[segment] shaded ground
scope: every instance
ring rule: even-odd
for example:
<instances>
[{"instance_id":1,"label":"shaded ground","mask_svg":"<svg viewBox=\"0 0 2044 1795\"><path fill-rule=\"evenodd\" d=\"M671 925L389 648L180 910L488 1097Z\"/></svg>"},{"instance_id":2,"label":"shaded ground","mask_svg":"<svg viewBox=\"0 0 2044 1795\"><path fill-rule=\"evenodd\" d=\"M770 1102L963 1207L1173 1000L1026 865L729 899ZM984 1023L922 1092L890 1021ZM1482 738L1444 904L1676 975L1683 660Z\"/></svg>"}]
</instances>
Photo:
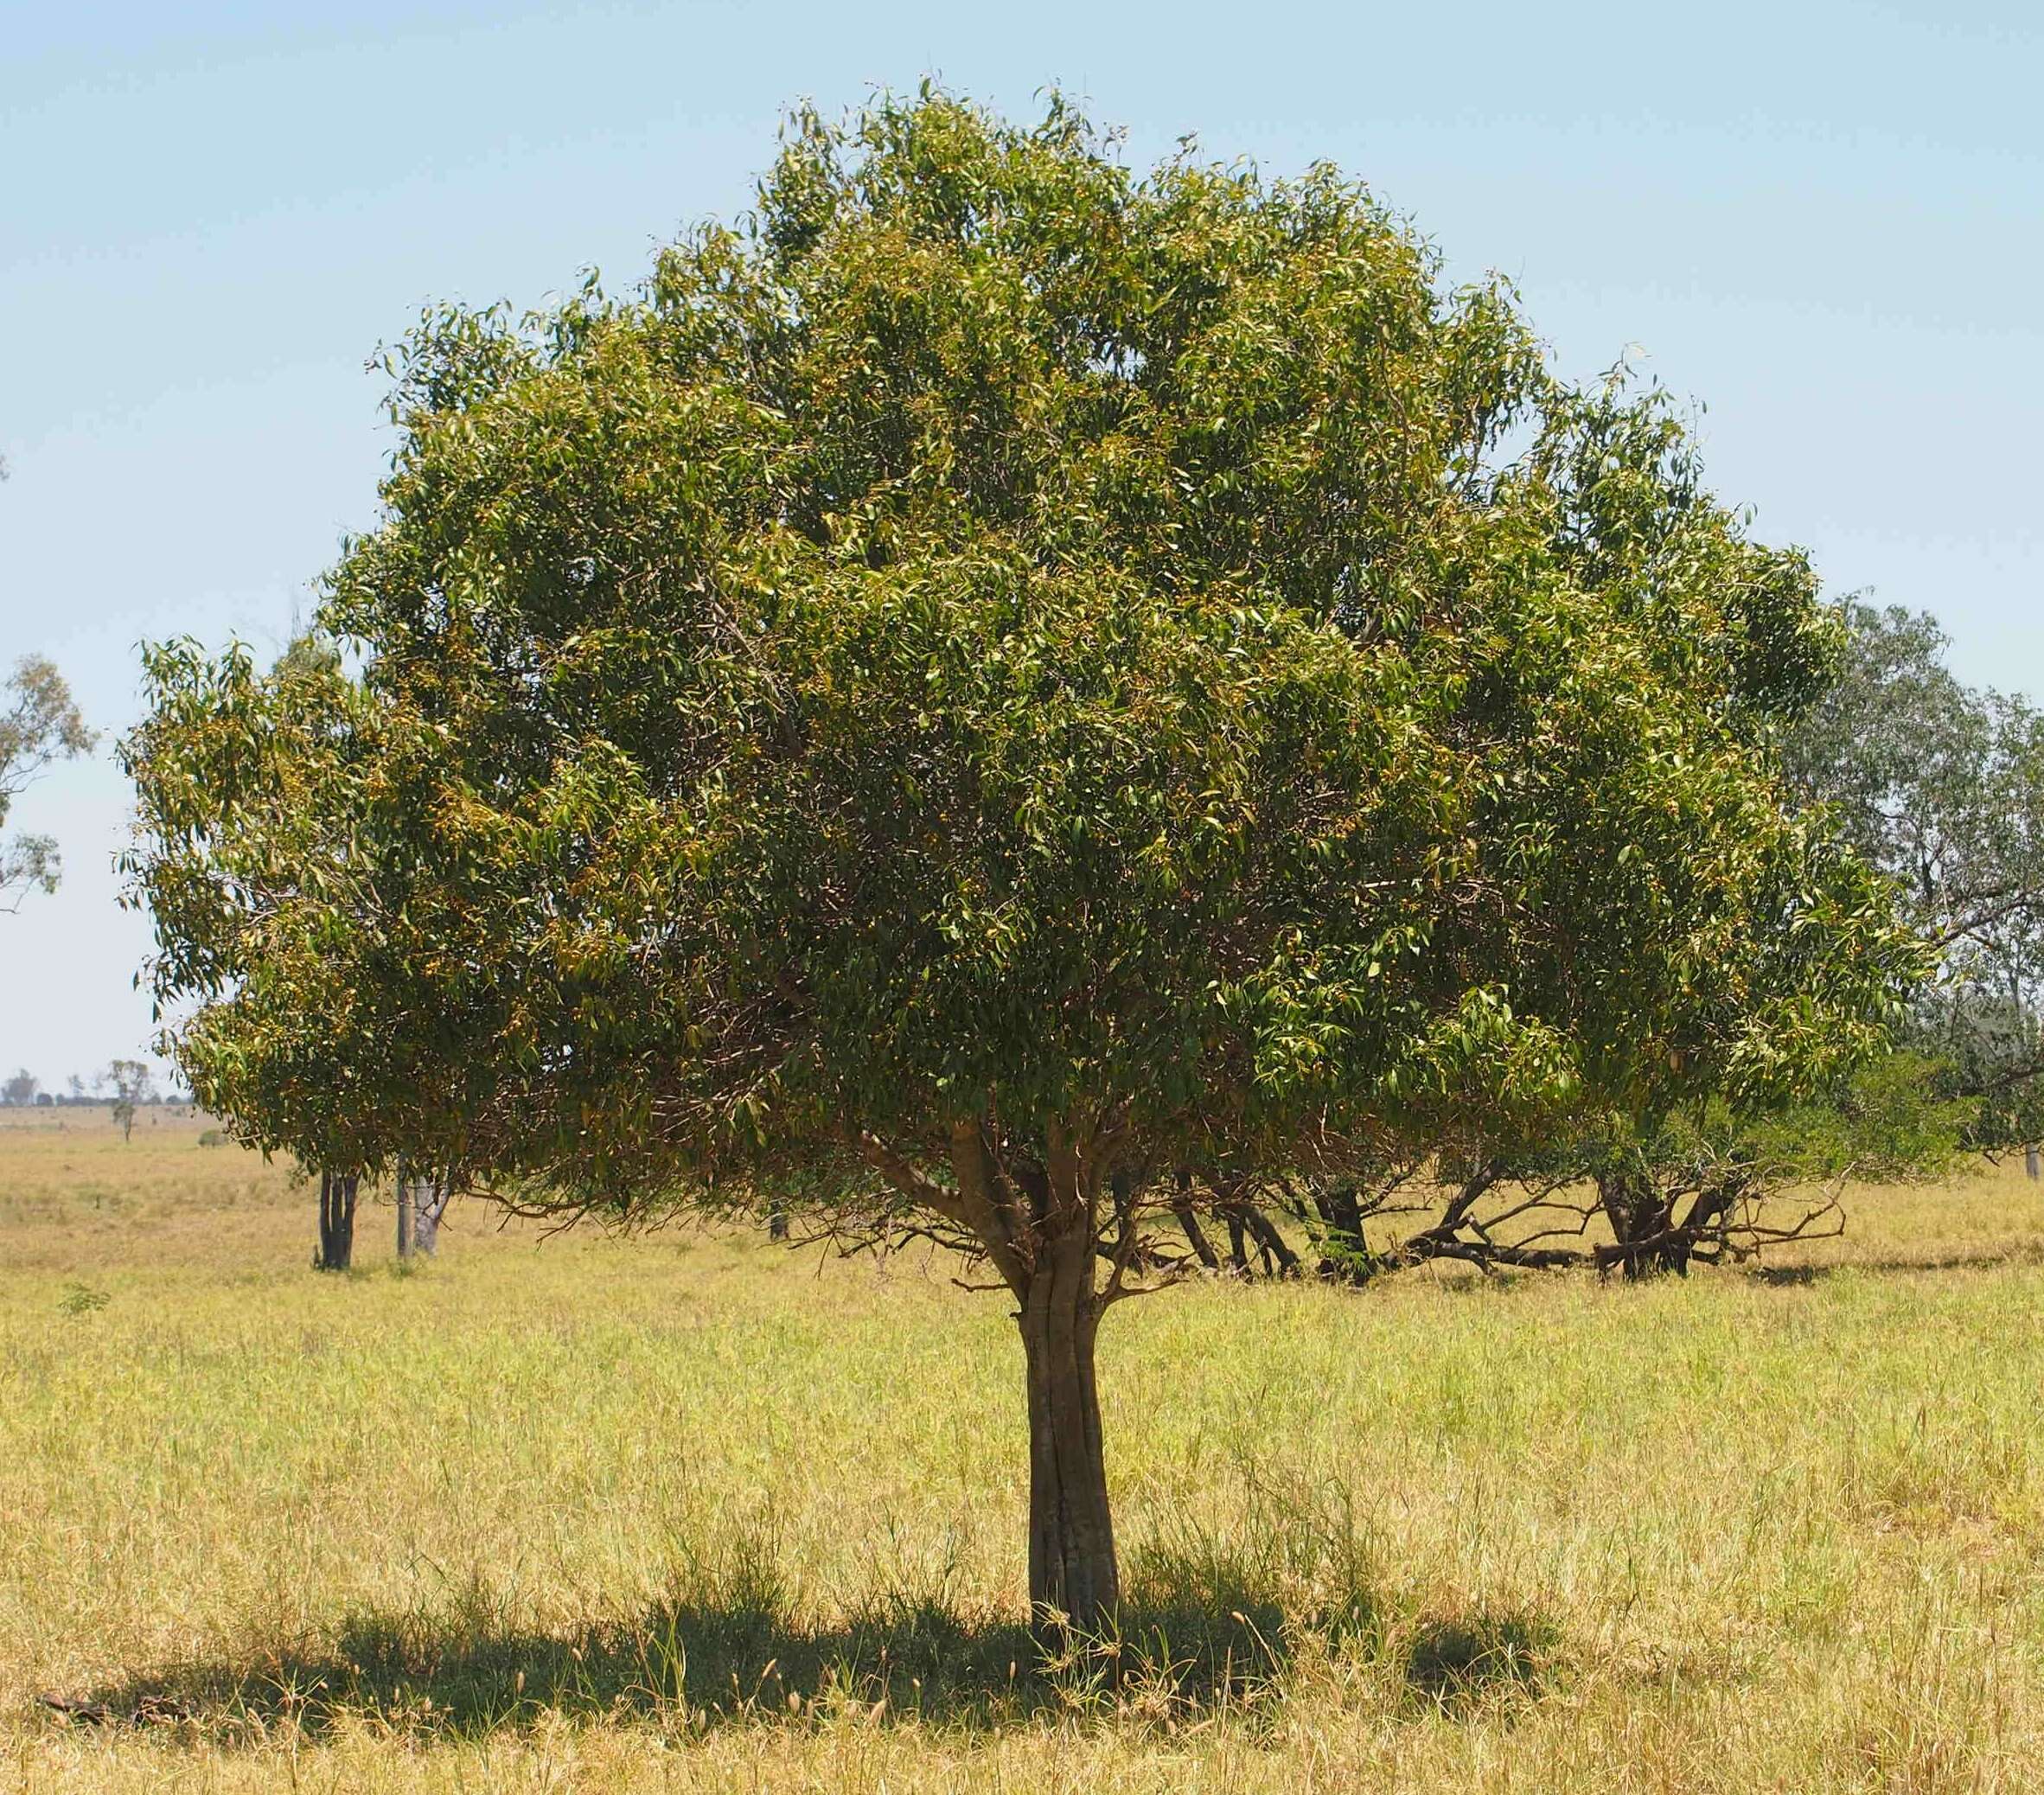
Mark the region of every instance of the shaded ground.
<instances>
[{"instance_id":1,"label":"shaded ground","mask_svg":"<svg viewBox=\"0 0 2044 1795\"><path fill-rule=\"evenodd\" d=\"M904 1718L979 1731L1130 1703L1191 1717L1229 1709L1250 1709L1271 1696L1285 1673L1293 1627L1273 1597L1249 1597L1222 1613L1193 1605L1189 1593L1151 1592L1127 1604L1118 1634L1048 1651L1021 1626L925 1606L817 1627L789 1621L770 1598L663 1604L631 1619L559 1635L498 1629L485 1613L454 1627L367 1613L342 1622L332 1650L190 1664L58 1697L48 1705L74 1725L192 1727L222 1742L259 1743L283 1724L316 1738L343 1717L460 1738L528 1725L541 1714L605 1722L633 1718L700 1728L770 1718L800 1721L858 1705L878 1718ZM1377 1617L1359 1611L1324 1619L1319 1642L1364 1653L1396 1650L1398 1670L1415 1699L1453 1704L1510 1688L1534 1695L1552 1666L1558 1642L1549 1624L1524 1615L1481 1616L1404 1628L1394 1647Z\"/></svg>"}]
</instances>

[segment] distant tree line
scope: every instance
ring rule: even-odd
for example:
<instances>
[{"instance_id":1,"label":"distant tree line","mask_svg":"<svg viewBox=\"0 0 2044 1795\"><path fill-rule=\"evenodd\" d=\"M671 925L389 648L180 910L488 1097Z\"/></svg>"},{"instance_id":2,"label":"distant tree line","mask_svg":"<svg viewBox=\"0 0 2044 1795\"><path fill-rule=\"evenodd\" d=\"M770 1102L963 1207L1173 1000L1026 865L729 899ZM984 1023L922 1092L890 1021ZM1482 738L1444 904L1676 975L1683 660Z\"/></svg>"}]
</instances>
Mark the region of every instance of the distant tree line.
<instances>
[{"instance_id":1,"label":"distant tree line","mask_svg":"<svg viewBox=\"0 0 2044 1795\"><path fill-rule=\"evenodd\" d=\"M155 1070L146 1062L117 1058L105 1070L89 1076L73 1074L64 1091L44 1090L37 1076L23 1067L0 1083L0 1103L8 1106L94 1106L104 1103L113 1107L117 1121L137 1107L154 1103L188 1108L195 1100L188 1089L157 1090Z\"/></svg>"}]
</instances>

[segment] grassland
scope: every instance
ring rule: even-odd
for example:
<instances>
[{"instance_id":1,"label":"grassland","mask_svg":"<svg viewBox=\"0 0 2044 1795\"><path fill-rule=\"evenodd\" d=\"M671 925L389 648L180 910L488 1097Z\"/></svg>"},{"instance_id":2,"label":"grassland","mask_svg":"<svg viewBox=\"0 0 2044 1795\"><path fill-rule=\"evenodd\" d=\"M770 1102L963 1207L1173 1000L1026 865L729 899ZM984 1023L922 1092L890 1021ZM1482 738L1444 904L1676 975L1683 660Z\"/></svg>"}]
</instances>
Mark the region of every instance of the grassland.
<instances>
[{"instance_id":1,"label":"grassland","mask_svg":"<svg viewBox=\"0 0 2044 1795\"><path fill-rule=\"evenodd\" d=\"M457 1209L435 1264L406 1274L390 1262L389 1210L365 1205L358 1272L312 1274L310 1194L184 1119L147 1115L126 1145L98 1111L0 1124L0 1783L28 1790L1942 1791L2044 1786L2044 1465L2035 1423L2044 1372L2044 1193L2007 1171L1939 1191L1857 1195L1851 1234L1764 1268L1630 1289L1582 1277L1413 1278L1357 1294L1307 1287L1194 1287L1117 1310L1103 1337L1105 1420L1132 1601L1120 1693L1032 1663L1019 1627L1024 1488L1019 1354L1001 1306L919 1259L848 1263L730 1236L553 1236ZM108 1724L61 1720L37 1702L48 1691L105 1705Z\"/></svg>"}]
</instances>

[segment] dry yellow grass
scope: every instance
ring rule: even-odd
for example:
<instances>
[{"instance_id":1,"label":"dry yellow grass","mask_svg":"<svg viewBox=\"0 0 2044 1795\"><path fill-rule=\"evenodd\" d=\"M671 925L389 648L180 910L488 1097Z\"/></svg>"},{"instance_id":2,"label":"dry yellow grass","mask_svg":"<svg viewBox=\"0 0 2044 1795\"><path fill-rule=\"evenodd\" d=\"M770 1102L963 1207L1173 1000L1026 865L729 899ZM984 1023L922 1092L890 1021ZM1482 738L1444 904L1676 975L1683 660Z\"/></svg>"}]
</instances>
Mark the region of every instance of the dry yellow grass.
<instances>
[{"instance_id":1,"label":"dry yellow grass","mask_svg":"<svg viewBox=\"0 0 2044 1795\"><path fill-rule=\"evenodd\" d=\"M358 1274L312 1274L310 1194L236 1149L199 1147L196 1121L146 1119L125 1147L101 1111L15 1115L0 1130L0 1782L24 1789L1613 1790L2025 1790L2044 1785L2044 1474L2036 1445L2044 1193L2007 1170L1936 1191L1858 1195L1850 1234L1769 1268L1630 1289L1583 1277L1412 1278L1357 1294L1307 1287L1191 1287L1116 1311L1103 1336L1105 1422L1134 1608L1125 1691L1110 1699L1070 1677L1032 1677L1019 1637L1023 1503L1019 1354L997 1300L959 1293L922 1261L842 1264L733 1236L541 1237L457 1209L437 1264L406 1276L390 1265L389 1210L365 1204ZM155 1717L85 1727L36 1706L48 1690Z\"/></svg>"}]
</instances>

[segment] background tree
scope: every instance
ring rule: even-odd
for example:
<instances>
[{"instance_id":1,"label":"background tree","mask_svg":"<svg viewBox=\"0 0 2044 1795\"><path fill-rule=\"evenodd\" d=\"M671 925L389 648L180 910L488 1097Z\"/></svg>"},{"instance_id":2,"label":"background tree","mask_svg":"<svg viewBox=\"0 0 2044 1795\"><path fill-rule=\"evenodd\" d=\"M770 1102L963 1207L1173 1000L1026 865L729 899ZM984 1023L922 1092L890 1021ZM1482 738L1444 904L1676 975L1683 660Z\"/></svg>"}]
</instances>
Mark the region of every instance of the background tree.
<instances>
[{"instance_id":1,"label":"background tree","mask_svg":"<svg viewBox=\"0 0 2044 1795\"><path fill-rule=\"evenodd\" d=\"M2022 699L1965 687L1945 667L1946 636L1930 616L1849 602L1842 610L1849 630L1841 677L1786 738L1788 763L1804 797L1828 805L1854 848L1892 880L1904 914L1936 956L1939 975L1920 991L1909 1017L1911 1045L1947 1065L1946 1093L1973 1102L1969 1143L1992 1151L2034 1147L2044 1136L2044 1029L2038 998L2044 981L2044 719Z\"/></svg>"},{"instance_id":2,"label":"background tree","mask_svg":"<svg viewBox=\"0 0 2044 1795\"><path fill-rule=\"evenodd\" d=\"M802 1230L955 1246L1013 1301L1025 1353L1032 1605L1091 1627L1119 1588L1094 1369L1102 1314L1178 1273L1182 1215L1254 1167L1376 1163L1394 1143L1487 1140L1615 1103L1645 1115L1714 1092L1783 1097L1874 1047L1914 962L1868 872L1791 814L1767 743L1823 681L1831 630L1803 561L1747 540L1658 397L1555 382L1501 286L1448 291L1426 246L1330 169L1287 182L1181 156L1140 180L1062 102L1025 130L933 93L833 127L802 114L744 227L699 232L622 300L590 289L545 316L438 312L393 358L400 444L378 530L348 549L317 619L351 653L332 666L271 669L174 644L149 655L151 714L125 746L142 810L134 891L156 914L159 998L198 1001L171 1044L201 1099L257 1144L367 1175L410 1156L506 1202L555 1214L789 1213Z\"/></svg>"},{"instance_id":3,"label":"background tree","mask_svg":"<svg viewBox=\"0 0 2044 1795\"><path fill-rule=\"evenodd\" d=\"M10 1105L26 1105L33 1102L39 1089L39 1081L24 1067L10 1077L0 1087L0 1101Z\"/></svg>"},{"instance_id":4,"label":"background tree","mask_svg":"<svg viewBox=\"0 0 2044 1795\"><path fill-rule=\"evenodd\" d=\"M145 1061L117 1058L109 1064L104 1083L109 1094L112 1120L122 1128L124 1140L130 1139L139 1106L155 1100L154 1071Z\"/></svg>"},{"instance_id":5,"label":"background tree","mask_svg":"<svg viewBox=\"0 0 2044 1795\"><path fill-rule=\"evenodd\" d=\"M308 857L291 870L291 878L317 882L336 905L355 897L359 906L353 918L332 920L334 935L374 938L391 904L404 904L403 886L387 892L379 888L377 870L353 841L332 841L315 849L291 826L288 811L315 798L303 774L347 744L325 707L349 689L339 646L331 635L314 627L297 630L263 682L267 716L234 719L265 738L271 773L283 776L260 788L268 810L252 814L250 827L262 829L276 851L287 852L294 840L306 846ZM336 1149L339 1157L306 1153L300 1160L318 1180L317 1231L312 1264L319 1271L350 1269L361 1176L371 1162L350 1149ZM449 1190L406 1155L393 1155L399 1257L434 1251ZM213 896L190 885L156 891L160 936L195 944L207 938L209 923L182 907ZM254 795L244 769L208 768L220 796L233 788L240 802ZM212 974L205 962L195 962L187 974L201 983Z\"/></svg>"},{"instance_id":6,"label":"background tree","mask_svg":"<svg viewBox=\"0 0 2044 1795\"><path fill-rule=\"evenodd\" d=\"M449 1198L449 1187L416 1166L401 1162L398 1167L395 1188L397 1219L397 1254L401 1262L418 1255L431 1257L437 1252L438 1230Z\"/></svg>"},{"instance_id":7,"label":"background tree","mask_svg":"<svg viewBox=\"0 0 2044 1795\"><path fill-rule=\"evenodd\" d=\"M0 826L3 827L14 802L54 761L89 753L97 738L87 730L67 685L52 663L39 656L24 656L0 686ZM0 907L12 911L29 891L54 891L61 878L61 859L54 839L45 835L19 835L0 842Z\"/></svg>"},{"instance_id":8,"label":"background tree","mask_svg":"<svg viewBox=\"0 0 2044 1795\"><path fill-rule=\"evenodd\" d=\"M1445 1259L1489 1268L1550 1268L1586 1266L1635 1278L1753 1256L1775 1243L1843 1231L1845 1183L1922 1180L1950 1169L1973 1106L1940 1096L1943 1067L1919 1056L1897 1052L1879 1058L1792 1105L1754 1104L1717 1095L1648 1117L1619 1109L1579 1115L1566 1127L1516 1143L1492 1140L1449 1160L1417 1153L1334 1177L1265 1177L1257 1193L1307 1232L1321 1277L1363 1286L1388 1273Z\"/></svg>"}]
</instances>

